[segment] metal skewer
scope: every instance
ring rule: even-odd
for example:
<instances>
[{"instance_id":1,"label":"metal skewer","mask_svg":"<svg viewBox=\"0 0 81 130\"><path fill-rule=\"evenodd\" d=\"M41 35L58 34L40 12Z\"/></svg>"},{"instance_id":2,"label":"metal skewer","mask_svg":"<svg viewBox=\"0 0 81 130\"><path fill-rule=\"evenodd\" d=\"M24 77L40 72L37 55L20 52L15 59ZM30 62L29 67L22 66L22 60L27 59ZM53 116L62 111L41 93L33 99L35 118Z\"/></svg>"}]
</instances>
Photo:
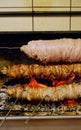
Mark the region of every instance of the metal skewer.
<instances>
[{"instance_id":1,"label":"metal skewer","mask_svg":"<svg viewBox=\"0 0 81 130\"><path fill-rule=\"evenodd\" d=\"M0 49L10 49L11 50L16 49L20 49L20 47L0 47Z\"/></svg>"},{"instance_id":2,"label":"metal skewer","mask_svg":"<svg viewBox=\"0 0 81 130\"><path fill-rule=\"evenodd\" d=\"M46 96L42 98L42 99L35 108L32 112L32 114L36 111L39 106L43 101L47 96L48 98L48 95L46 95ZM25 124L28 124L29 120L34 116L30 115L28 119L26 119Z\"/></svg>"},{"instance_id":3,"label":"metal skewer","mask_svg":"<svg viewBox=\"0 0 81 130\"><path fill-rule=\"evenodd\" d=\"M3 120L2 118L2 121L0 123L0 127L1 127L10 113L13 107L16 103L18 100L18 98L17 98L14 103L13 103L11 107L5 116ZM2 86L6 87L8 86L4 85ZM19 94L20 95L24 90ZM16 83L16 85L17 85L17 84Z\"/></svg>"},{"instance_id":4,"label":"metal skewer","mask_svg":"<svg viewBox=\"0 0 81 130\"><path fill-rule=\"evenodd\" d=\"M0 127L1 127L10 113L13 107L14 104L15 106L15 102L16 103L18 99L17 98L13 104L10 109L5 116L3 120L2 118L2 121L0 123Z\"/></svg>"},{"instance_id":5,"label":"metal skewer","mask_svg":"<svg viewBox=\"0 0 81 130\"><path fill-rule=\"evenodd\" d=\"M1 127L7 118L11 111L13 107L16 103L18 100L18 98L17 98L10 108L6 115L5 116L3 120L2 118L2 121L0 123L0 127ZM36 106L32 113L33 114L37 109L42 102L47 96L48 98L48 95L46 95L46 96L42 98L42 100L38 103L37 108ZM29 117L25 122L25 124L28 124L29 120L33 117L32 116L31 114ZM24 89L19 95L20 97L21 93L23 93ZM4 85L2 86L6 87L8 86ZM17 84L16 83L16 85L17 85Z\"/></svg>"}]
</instances>

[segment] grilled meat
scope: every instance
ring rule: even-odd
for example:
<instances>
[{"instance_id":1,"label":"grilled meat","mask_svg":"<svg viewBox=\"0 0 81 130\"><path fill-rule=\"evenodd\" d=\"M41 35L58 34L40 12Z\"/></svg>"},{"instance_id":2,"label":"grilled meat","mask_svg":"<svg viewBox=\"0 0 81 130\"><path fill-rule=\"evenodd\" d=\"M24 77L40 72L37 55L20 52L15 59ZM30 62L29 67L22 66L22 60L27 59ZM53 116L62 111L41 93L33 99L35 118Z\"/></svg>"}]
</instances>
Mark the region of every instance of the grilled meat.
<instances>
[{"instance_id":1,"label":"grilled meat","mask_svg":"<svg viewBox=\"0 0 81 130\"><path fill-rule=\"evenodd\" d=\"M31 84L28 84L24 86L21 85L17 85L13 87L8 87L6 91L8 95L9 95L16 98L21 99L25 99L30 101L35 100L45 101L50 102L60 101L66 99L75 99L81 97L81 83L73 83L71 84L58 86L56 87L50 87L43 85L45 86L43 86L39 84L39 86L35 87L34 85L32 88Z\"/></svg>"},{"instance_id":2,"label":"grilled meat","mask_svg":"<svg viewBox=\"0 0 81 130\"><path fill-rule=\"evenodd\" d=\"M71 77L81 76L81 64L76 64L60 65L41 65L35 64L27 65L23 64L20 64L11 66L3 67L1 71L4 75L10 76L8 77L19 78L25 77L30 78L34 77L35 78L42 78L51 80L58 79L65 79Z\"/></svg>"},{"instance_id":3,"label":"grilled meat","mask_svg":"<svg viewBox=\"0 0 81 130\"><path fill-rule=\"evenodd\" d=\"M29 43L27 45L23 45L20 49L22 51L30 57L34 59L42 61L43 63L56 62L68 62L72 63L75 62L81 62L81 39L70 39L62 38L64 39L48 40L39 40L27 42Z\"/></svg>"}]
</instances>

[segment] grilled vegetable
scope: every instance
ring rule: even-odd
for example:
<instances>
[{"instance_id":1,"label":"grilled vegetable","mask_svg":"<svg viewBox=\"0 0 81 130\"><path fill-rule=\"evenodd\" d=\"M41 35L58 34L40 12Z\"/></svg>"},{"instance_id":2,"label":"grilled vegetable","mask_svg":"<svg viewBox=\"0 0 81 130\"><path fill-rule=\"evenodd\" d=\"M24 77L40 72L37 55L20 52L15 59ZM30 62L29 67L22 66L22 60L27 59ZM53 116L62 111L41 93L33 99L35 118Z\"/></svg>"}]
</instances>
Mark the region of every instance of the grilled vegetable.
<instances>
[{"instance_id":1,"label":"grilled vegetable","mask_svg":"<svg viewBox=\"0 0 81 130\"><path fill-rule=\"evenodd\" d=\"M42 78L51 80L58 79L64 79L72 77L81 76L81 64L73 64L63 65L65 64L61 65L43 65L33 64L29 65L21 64L17 64L19 65L7 66L6 68L6 66L2 68L1 73L10 77L16 78L20 78L25 77L30 78L34 77L35 78Z\"/></svg>"},{"instance_id":2,"label":"grilled vegetable","mask_svg":"<svg viewBox=\"0 0 81 130\"><path fill-rule=\"evenodd\" d=\"M51 102L60 101L66 99L76 99L80 97L81 97L81 83L74 83L66 85L63 85L55 87L49 87L44 85L43 87L41 84L38 84L38 86L32 86L30 82L29 84L24 85L26 86L18 85L17 85L13 87L8 87L6 91L7 94L13 97L20 99L25 99L30 101L34 100L38 100L42 101Z\"/></svg>"},{"instance_id":3,"label":"grilled vegetable","mask_svg":"<svg viewBox=\"0 0 81 130\"><path fill-rule=\"evenodd\" d=\"M43 63L56 62L71 62L69 63L77 62L81 62L81 39L70 39L62 38L64 39L48 40L42 40L30 41L27 45L23 45L20 49L22 51L30 57L34 59L42 61Z\"/></svg>"}]
</instances>

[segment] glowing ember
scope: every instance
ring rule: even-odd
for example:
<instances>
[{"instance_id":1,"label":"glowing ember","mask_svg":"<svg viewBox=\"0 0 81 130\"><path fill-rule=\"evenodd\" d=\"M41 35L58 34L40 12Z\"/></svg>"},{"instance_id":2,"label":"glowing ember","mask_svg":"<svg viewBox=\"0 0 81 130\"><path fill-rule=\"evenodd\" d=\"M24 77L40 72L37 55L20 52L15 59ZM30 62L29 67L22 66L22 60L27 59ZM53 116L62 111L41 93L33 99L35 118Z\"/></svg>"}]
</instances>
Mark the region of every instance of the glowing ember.
<instances>
[{"instance_id":1,"label":"glowing ember","mask_svg":"<svg viewBox=\"0 0 81 130\"><path fill-rule=\"evenodd\" d=\"M72 81L73 81L74 77L72 77L66 80L64 80L58 81L59 80L54 80L52 83L53 86L59 86L64 84L69 83Z\"/></svg>"},{"instance_id":2,"label":"glowing ember","mask_svg":"<svg viewBox=\"0 0 81 130\"><path fill-rule=\"evenodd\" d=\"M66 102L67 105L74 106L78 104L79 103L75 100L73 99L68 99Z\"/></svg>"},{"instance_id":3,"label":"glowing ember","mask_svg":"<svg viewBox=\"0 0 81 130\"><path fill-rule=\"evenodd\" d=\"M29 84L29 86L34 87L38 87L38 84L36 80L32 78Z\"/></svg>"},{"instance_id":4,"label":"glowing ember","mask_svg":"<svg viewBox=\"0 0 81 130\"><path fill-rule=\"evenodd\" d=\"M35 88L40 87L46 88L47 86L39 83L33 78L32 78L29 84L30 87L37 87Z\"/></svg>"}]
</instances>

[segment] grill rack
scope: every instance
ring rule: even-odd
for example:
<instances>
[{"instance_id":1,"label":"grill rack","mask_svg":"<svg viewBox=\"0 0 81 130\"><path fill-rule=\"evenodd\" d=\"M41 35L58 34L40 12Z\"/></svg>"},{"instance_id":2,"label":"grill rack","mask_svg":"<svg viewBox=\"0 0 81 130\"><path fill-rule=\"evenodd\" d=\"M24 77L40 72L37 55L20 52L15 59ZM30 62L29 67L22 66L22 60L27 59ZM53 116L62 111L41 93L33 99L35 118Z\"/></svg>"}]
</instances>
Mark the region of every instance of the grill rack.
<instances>
[{"instance_id":1,"label":"grill rack","mask_svg":"<svg viewBox=\"0 0 81 130\"><path fill-rule=\"evenodd\" d=\"M48 32L0 32L0 54L1 52L0 56L4 57L4 59L10 60L10 59L14 60L14 63L16 63L16 57L18 62L19 59L22 63L25 63L24 59L28 60L27 59L27 57L26 57L22 54L20 53L19 48L21 45L25 44L29 41L31 40L44 39L49 39L64 38L64 37L69 38L81 38L81 32L79 31L63 31L59 32L57 31L55 32L52 31ZM2 121L0 124L1 127L2 125L6 119L24 119L28 121L28 120L33 119L57 119L61 118L59 119L68 118L81 118L81 116L79 115L73 115L69 116L60 114L58 115L40 115L42 116L38 115L38 116L34 114L35 115L19 115L18 117L18 113L15 117L15 115L11 116L11 114L9 117L9 113L10 113L12 109L8 110L10 111L5 112L5 114L3 117L3 113L0 117L0 118ZM5 87L2 89L1 89L0 93L3 92L5 92ZM18 47L17 48L17 49L14 48ZM4 54L8 53L7 54L7 55ZM2 112L1 110L0 114ZM15 57L14 55L15 53ZM32 63L32 60L31 61Z\"/></svg>"},{"instance_id":2,"label":"grill rack","mask_svg":"<svg viewBox=\"0 0 81 130\"><path fill-rule=\"evenodd\" d=\"M6 91L6 87L9 87L5 85L4 85L0 92L0 116L2 116L8 113L8 117L12 115L14 116L18 115L16 116L27 116L25 115L34 116L38 116L36 115L42 116L40 115L49 116L64 115L66 111L67 112L70 112L75 111L76 113L76 114L74 112L74 115L77 115L77 110L78 107L79 109L80 111L81 109L81 98L80 98L76 101L80 104L77 104L80 106L74 105L76 106L67 106L66 101L68 100L66 100L59 102L51 103L53 102L49 103L48 103L40 101L30 101L32 102L25 100L19 100L11 97L7 95L5 91ZM65 105L64 106L64 107L61 106ZM72 114L71 112L70 114L68 115ZM11 87L13 87L12 85Z\"/></svg>"}]
</instances>

